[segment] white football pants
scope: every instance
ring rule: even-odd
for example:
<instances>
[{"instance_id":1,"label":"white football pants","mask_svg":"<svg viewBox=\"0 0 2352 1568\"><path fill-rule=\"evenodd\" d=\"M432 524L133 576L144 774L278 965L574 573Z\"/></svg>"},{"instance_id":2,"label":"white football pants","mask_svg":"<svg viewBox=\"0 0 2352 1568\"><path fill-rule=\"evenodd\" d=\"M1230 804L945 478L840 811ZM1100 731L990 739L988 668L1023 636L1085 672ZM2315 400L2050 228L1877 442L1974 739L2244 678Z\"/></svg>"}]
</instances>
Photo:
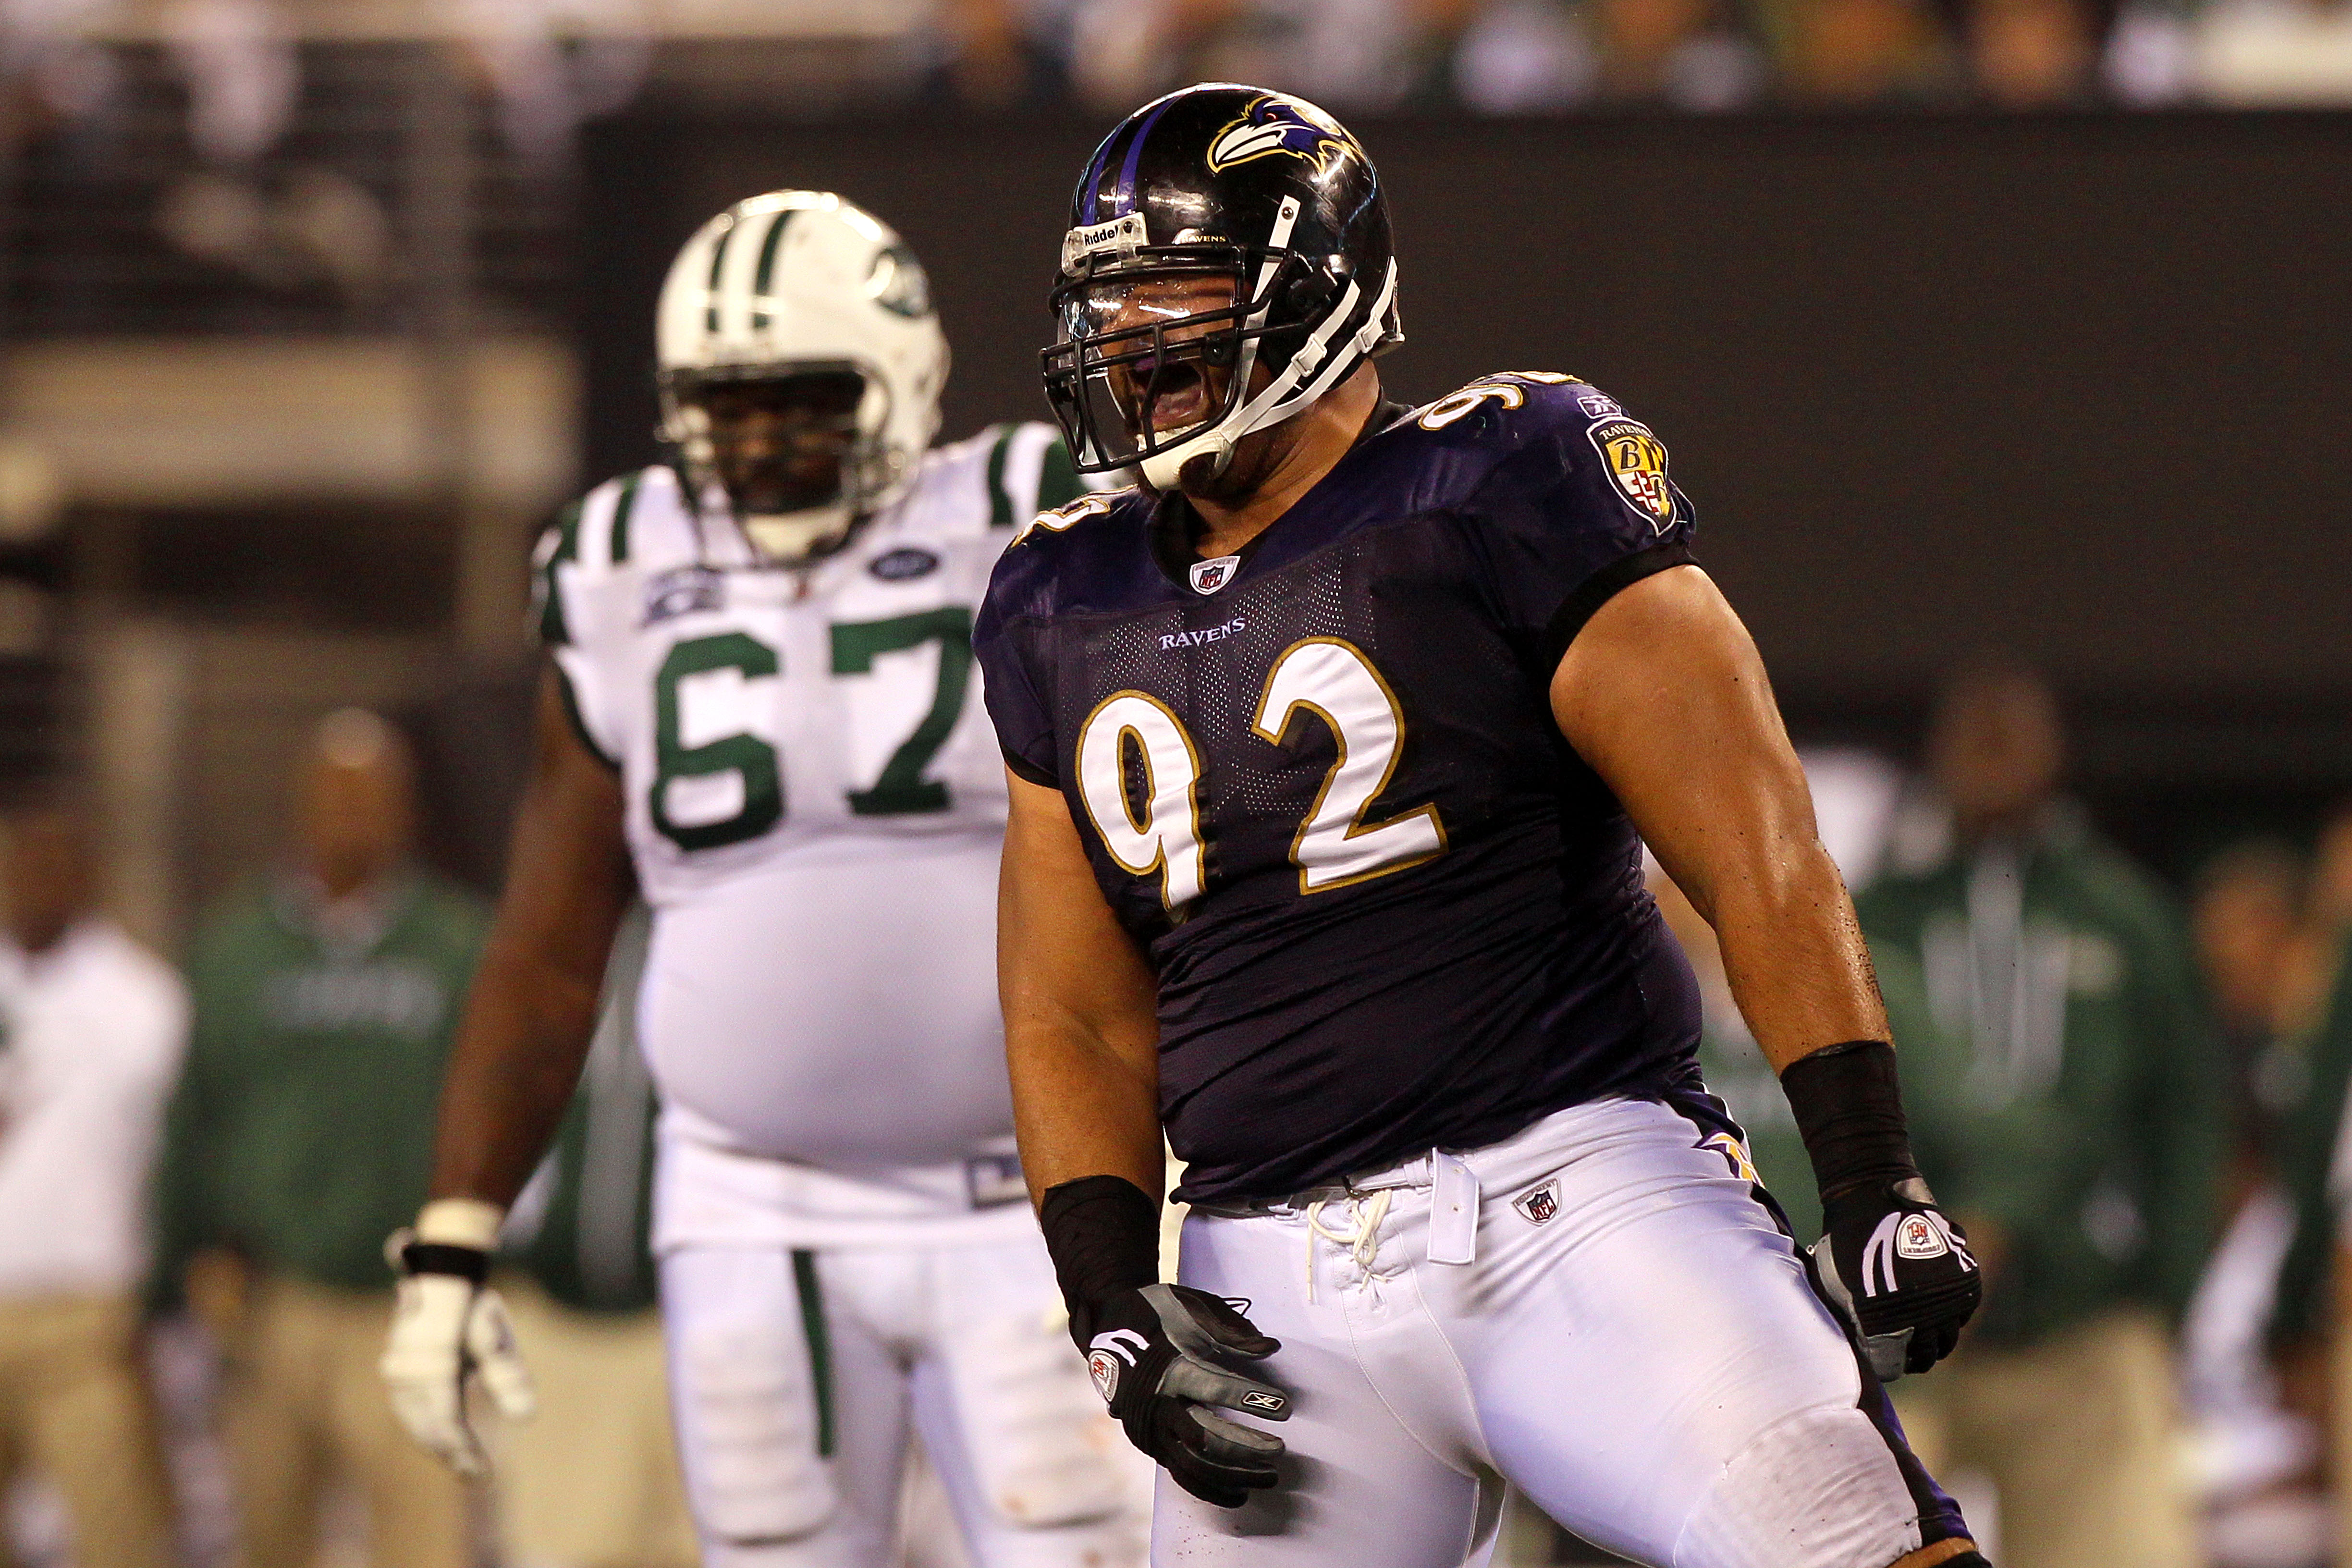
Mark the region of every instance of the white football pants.
<instances>
[{"instance_id":1,"label":"white football pants","mask_svg":"<svg viewBox=\"0 0 2352 1568\"><path fill-rule=\"evenodd\" d=\"M1152 1560L1170 1568L1223 1564L1439 1568L1487 1560L1506 1478L1551 1517L1596 1544L1656 1568L1881 1568L1964 1527L1907 1450L1879 1389L1756 1191L1744 1152L1713 1107L1616 1100L1566 1109L1505 1142L1458 1157L1437 1154L1286 1203L1191 1214L1182 1235L1181 1281L1235 1300L1283 1349L1251 1371L1294 1392L1294 1416L1265 1426L1288 1444L1284 1485L1232 1511L1201 1502L1160 1478Z\"/></svg>"},{"instance_id":2,"label":"white football pants","mask_svg":"<svg viewBox=\"0 0 2352 1568\"><path fill-rule=\"evenodd\" d=\"M940 1477L975 1568L1119 1568L1143 1556L1144 1463L1108 1420L1059 1319L1059 1297L1042 1239L1032 1231L1015 1239L911 1248L682 1247L661 1258L661 1286L680 1454L707 1568L878 1568L891 1561L909 1418Z\"/></svg>"}]
</instances>

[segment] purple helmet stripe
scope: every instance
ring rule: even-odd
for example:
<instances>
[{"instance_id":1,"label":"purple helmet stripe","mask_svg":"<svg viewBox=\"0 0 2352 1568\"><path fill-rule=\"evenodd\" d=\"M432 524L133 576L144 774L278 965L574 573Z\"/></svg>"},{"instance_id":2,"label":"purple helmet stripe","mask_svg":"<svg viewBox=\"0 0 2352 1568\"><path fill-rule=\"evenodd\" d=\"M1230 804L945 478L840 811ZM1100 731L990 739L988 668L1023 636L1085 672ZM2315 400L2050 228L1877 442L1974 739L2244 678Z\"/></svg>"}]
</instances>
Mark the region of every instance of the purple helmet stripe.
<instances>
[{"instance_id":1,"label":"purple helmet stripe","mask_svg":"<svg viewBox=\"0 0 2352 1568\"><path fill-rule=\"evenodd\" d=\"M1118 132L1115 130L1097 150L1082 178L1080 188L1087 202L1086 222L1091 224L1099 220L1100 203L1098 190L1098 180L1107 162L1110 147L1117 141Z\"/></svg>"},{"instance_id":2,"label":"purple helmet stripe","mask_svg":"<svg viewBox=\"0 0 2352 1568\"><path fill-rule=\"evenodd\" d=\"M1113 194L1113 218L1123 216L1132 208L1135 182L1141 149L1152 128L1180 95L1172 95L1160 102L1140 124L1128 148L1118 184Z\"/></svg>"}]
</instances>

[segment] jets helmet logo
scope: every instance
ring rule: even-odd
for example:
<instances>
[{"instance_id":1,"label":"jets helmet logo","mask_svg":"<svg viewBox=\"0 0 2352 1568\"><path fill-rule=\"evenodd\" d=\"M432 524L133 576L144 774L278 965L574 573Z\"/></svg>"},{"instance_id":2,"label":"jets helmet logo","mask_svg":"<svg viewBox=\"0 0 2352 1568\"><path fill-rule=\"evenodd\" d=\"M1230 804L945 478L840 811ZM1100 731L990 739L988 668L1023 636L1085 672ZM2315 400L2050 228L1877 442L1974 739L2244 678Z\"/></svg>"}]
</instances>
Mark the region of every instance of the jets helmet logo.
<instances>
[{"instance_id":1,"label":"jets helmet logo","mask_svg":"<svg viewBox=\"0 0 2352 1568\"><path fill-rule=\"evenodd\" d=\"M1254 100L1242 116L1223 128L1212 141L1206 162L1213 173L1272 155L1286 154L1307 160L1319 171L1339 153L1355 146L1350 134L1327 112L1300 99L1269 93Z\"/></svg>"},{"instance_id":2,"label":"jets helmet logo","mask_svg":"<svg viewBox=\"0 0 2352 1568\"><path fill-rule=\"evenodd\" d=\"M1667 473L1667 449L1644 425L1622 416L1603 418L1591 426L1588 434L1612 484L1626 501L1651 521L1654 532L1662 534L1674 520L1675 501Z\"/></svg>"},{"instance_id":3,"label":"jets helmet logo","mask_svg":"<svg viewBox=\"0 0 2352 1568\"><path fill-rule=\"evenodd\" d=\"M1087 1363L1090 1376L1101 1397L1108 1404L1115 1400L1122 1365L1135 1365L1139 1353L1149 1349L1149 1342L1140 1333L1123 1329L1106 1331L1094 1337L1090 1343Z\"/></svg>"}]
</instances>

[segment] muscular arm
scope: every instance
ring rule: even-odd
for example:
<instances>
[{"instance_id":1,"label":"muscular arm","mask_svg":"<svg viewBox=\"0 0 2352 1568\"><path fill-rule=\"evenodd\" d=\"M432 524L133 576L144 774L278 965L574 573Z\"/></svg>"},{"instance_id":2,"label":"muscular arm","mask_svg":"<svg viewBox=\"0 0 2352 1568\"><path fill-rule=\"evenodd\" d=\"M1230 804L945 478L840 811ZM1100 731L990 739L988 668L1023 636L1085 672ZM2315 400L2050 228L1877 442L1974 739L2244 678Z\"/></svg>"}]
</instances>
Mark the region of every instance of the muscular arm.
<instances>
[{"instance_id":1,"label":"muscular arm","mask_svg":"<svg viewBox=\"0 0 2352 1568\"><path fill-rule=\"evenodd\" d=\"M564 710L559 676L551 668L542 679L535 723L535 761L514 827L505 892L469 995L442 1091L432 1189L433 1196L478 1198L503 1206L511 1203L545 1150L574 1089L593 1035L607 956L635 888L623 834L623 799L619 779L575 734Z\"/></svg>"},{"instance_id":2,"label":"muscular arm","mask_svg":"<svg viewBox=\"0 0 2352 1568\"><path fill-rule=\"evenodd\" d=\"M1140 952L1116 921L1094 879L1063 795L1011 775L1011 808L1001 875L998 949L999 980L1018 1141L1033 1200L1056 1184L1092 1175L1121 1176L1156 1199L1165 1182L1158 1094L1156 980Z\"/></svg>"},{"instance_id":3,"label":"muscular arm","mask_svg":"<svg viewBox=\"0 0 2352 1568\"><path fill-rule=\"evenodd\" d=\"M1808 786L1785 731L1750 635L1708 577L1687 564L1651 575L1612 596L1577 636L1552 678L1549 700L1561 732L1613 790L1660 863L1717 931L1732 994L1775 1070L1825 1045L1889 1037L1888 1025L1849 895L1818 837Z\"/></svg>"}]
</instances>

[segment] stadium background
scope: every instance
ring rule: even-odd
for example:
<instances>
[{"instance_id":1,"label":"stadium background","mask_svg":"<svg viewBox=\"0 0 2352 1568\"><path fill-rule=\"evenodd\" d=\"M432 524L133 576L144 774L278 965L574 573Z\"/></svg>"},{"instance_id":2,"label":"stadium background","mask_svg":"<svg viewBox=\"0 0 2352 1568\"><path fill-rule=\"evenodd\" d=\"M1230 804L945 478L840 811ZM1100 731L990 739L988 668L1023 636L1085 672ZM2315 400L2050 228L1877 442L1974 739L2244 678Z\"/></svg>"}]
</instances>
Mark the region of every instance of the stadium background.
<instances>
[{"instance_id":1,"label":"stadium background","mask_svg":"<svg viewBox=\"0 0 2352 1568\"><path fill-rule=\"evenodd\" d=\"M2186 895L2213 853L2255 834L2306 847L2352 784L2352 474L2341 380L2352 358L2352 16L2339 6L1801 0L1773 5L1165 4L1107 81L1080 44L1108 6L964 4L336 4L0 5L0 784L70 780L102 822L107 902L136 934L174 955L205 904L280 853L288 762L319 715L354 703L393 715L424 759L430 858L492 891L530 677L525 557L537 528L579 485L651 457L650 299L671 250L726 202L780 184L840 187L898 225L929 265L956 358L944 435L1044 413L1034 377L1045 282L1071 176L1118 107L1166 81L1232 73L1322 92L1378 158L1397 205L1408 343L1383 369L1416 399L1496 368L1566 368L1601 384L1659 429L1702 516L1701 556L1755 627L1799 738L1913 765L1938 681L1987 654L2025 660L2056 683L2074 742L2072 785L2105 830ZM1325 12L1391 47L1344 74L1315 53ZM2001 42L2021 11L2047 47Z\"/></svg>"}]
</instances>

